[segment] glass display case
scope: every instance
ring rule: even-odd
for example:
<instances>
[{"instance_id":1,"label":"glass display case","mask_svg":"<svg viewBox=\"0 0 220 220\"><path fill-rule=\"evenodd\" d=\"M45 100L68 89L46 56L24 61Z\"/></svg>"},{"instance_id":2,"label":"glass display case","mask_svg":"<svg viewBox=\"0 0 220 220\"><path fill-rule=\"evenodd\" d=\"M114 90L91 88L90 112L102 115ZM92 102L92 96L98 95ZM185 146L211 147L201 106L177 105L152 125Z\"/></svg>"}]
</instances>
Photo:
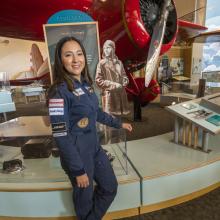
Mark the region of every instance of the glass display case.
<instances>
[{"instance_id":1,"label":"glass display case","mask_svg":"<svg viewBox=\"0 0 220 220\"><path fill-rule=\"evenodd\" d=\"M102 146L106 152L117 176L123 175L127 175L128 173L127 149L126 131L123 129L117 129L105 126L102 126L102 130L100 131L99 129L100 142Z\"/></svg>"},{"instance_id":2,"label":"glass display case","mask_svg":"<svg viewBox=\"0 0 220 220\"><path fill-rule=\"evenodd\" d=\"M202 78L206 80L206 86L205 91L207 95L211 94L218 93L220 92L220 71L210 71L206 72L203 72L202 74Z\"/></svg>"},{"instance_id":3,"label":"glass display case","mask_svg":"<svg viewBox=\"0 0 220 220\"><path fill-rule=\"evenodd\" d=\"M10 90L10 82L8 76L6 72L0 72L0 91L3 90Z\"/></svg>"},{"instance_id":4,"label":"glass display case","mask_svg":"<svg viewBox=\"0 0 220 220\"><path fill-rule=\"evenodd\" d=\"M33 183L54 182L65 182L69 180L61 167L60 162L59 155L56 151L56 147L51 134L51 128L47 116L22 116L24 117L19 117L0 124L0 183L15 182ZM126 133L124 129L114 129L104 126L102 127L105 128L98 132L100 137L101 144L107 155L115 172L116 176L123 176L128 174L127 150L126 143ZM4 161L16 160L14 159L18 159L22 161L22 170L9 173L3 170L3 165Z\"/></svg>"},{"instance_id":5,"label":"glass display case","mask_svg":"<svg viewBox=\"0 0 220 220\"><path fill-rule=\"evenodd\" d=\"M220 132L220 93L215 94L211 95L201 98L167 107L170 112L175 115L174 136L174 142L191 148L201 150L209 154L210 150L208 149L209 145L209 135L218 135Z\"/></svg>"},{"instance_id":6,"label":"glass display case","mask_svg":"<svg viewBox=\"0 0 220 220\"><path fill-rule=\"evenodd\" d=\"M0 121L4 120L5 122L7 119L7 114L5 113L15 111L15 104L12 99L11 88L10 89L10 84L7 73L5 72L0 72ZM1 117L2 116L4 117Z\"/></svg>"}]
</instances>

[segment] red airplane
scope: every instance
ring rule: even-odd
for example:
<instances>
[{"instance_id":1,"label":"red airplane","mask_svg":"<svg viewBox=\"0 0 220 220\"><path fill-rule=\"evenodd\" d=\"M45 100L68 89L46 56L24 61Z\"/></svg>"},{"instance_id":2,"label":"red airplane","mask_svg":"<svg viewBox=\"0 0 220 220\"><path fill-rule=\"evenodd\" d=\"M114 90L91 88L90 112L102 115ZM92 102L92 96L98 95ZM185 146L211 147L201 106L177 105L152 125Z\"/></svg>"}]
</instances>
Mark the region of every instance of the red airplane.
<instances>
[{"instance_id":1,"label":"red airplane","mask_svg":"<svg viewBox=\"0 0 220 220\"><path fill-rule=\"evenodd\" d=\"M38 41L44 41L43 29L42 25L47 23L48 19L54 14L63 10L78 10L86 13L99 23L100 40L101 48L104 42L108 39L113 40L116 45L116 54L123 62L130 81L129 85L126 89L129 94L138 99L141 105L144 105L155 98L160 91L159 87L156 81L152 79L152 73L159 55L163 54L170 49L177 37L178 30L184 30L184 34L189 32L197 34L207 29L205 27L187 22L178 20L175 6L173 0L50 0L40 0L36 1L22 0L7 0L0 6L0 36L10 37ZM148 84L144 78L134 78L132 74L133 70L142 68L147 64L146 70L150 70ZM37 80L44 77L44 76L34 78L31 80ZM11 84L23 83L15 80L15 81ZM26 80L23 80L24 85Z\"/></svg>"}]
</instances>

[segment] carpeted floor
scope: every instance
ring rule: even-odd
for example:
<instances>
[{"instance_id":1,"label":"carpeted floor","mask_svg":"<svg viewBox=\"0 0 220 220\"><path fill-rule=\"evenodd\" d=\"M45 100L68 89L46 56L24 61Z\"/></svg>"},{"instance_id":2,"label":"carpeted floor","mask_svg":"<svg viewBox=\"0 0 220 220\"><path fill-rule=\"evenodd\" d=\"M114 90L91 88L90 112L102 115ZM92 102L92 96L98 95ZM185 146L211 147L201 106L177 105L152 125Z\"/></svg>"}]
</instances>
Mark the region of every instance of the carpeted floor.
<instances>
[{"instance_id":1,"label":"carpeted floor","mask_svg":"<svg viewBox=\"0 0 220 220\"><path fill-rule=\"evenodd\" d=\"M137 216L128 218L124 218L121 220L219 220L220 218L220 189L217 189L205 195L191 201L175 206L161 210L145 214L140 215L142 216Z\"/></svg>"},{"instance_id":2,"label":"carpeted floor","mask_svg":"<svg viewBox=\"0 0 220 220\"><path fill-rule=\"evenodd\" d=\"M129 218L125 218L122 220L220 220L220 189L217 189L201 197L177 206L172 207L158 211ZM163 108L161 108L157 103L151 104L142 109L142 122L133 122L132 104L131 107L131 114L123 118L123 121L132 123L133 129L133 133L127 133L127 140L131 140L144 138L161 134L169 132L173 129L174 119L172 115ZM19 116L30 115L46 115L47 111L44 105L37 103L36 104L24 105L17 106L17 111L13 113L8 114L8 118L14 118Z\"/></svg>"}]
</instances>

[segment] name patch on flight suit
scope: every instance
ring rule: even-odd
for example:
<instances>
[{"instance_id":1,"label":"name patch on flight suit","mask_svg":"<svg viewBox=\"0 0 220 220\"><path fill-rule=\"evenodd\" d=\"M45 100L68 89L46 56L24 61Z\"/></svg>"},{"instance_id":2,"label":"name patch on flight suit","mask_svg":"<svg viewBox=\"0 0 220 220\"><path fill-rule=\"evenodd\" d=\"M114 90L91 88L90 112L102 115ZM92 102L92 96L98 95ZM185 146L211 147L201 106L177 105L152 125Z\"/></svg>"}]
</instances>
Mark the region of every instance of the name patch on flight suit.
<instances>
[{"instance_id":1,"label":"name patch on flight suit","mask_svg":"<svg viewBox=\"0 0 220 220\"><path fill-rule=\"evenodd\" d=\"M49 102L49 114L50 116L55 115L64 115L64 100L62 99L50 99Z\"/></svg>"},{"instance_id":2,"label":"name patch on flight suit","mask_svg":"<svg viewBox=\"0 0 220 220\"><path fill-rule=\"evenodd\" d=\"M78 127L83 128L87 127L89 122L89 120L86 116L85 118L83 118L79 121L77 123Z\"/></svg>"},{"instance_id":3,"label":"name patch on flight suit","mask_svg":"<svg viewBox=\"0 0 220 220\"><path fill-rule=\"evenodd\" d=\"M73 94L77 96L81 96L81 95L85 94L83 90L81 88L77 88L77 90L76 88L74 92L73 90Z\"/></svg>"},{"instance_id":4,"label":"name patch on flight suit","mask_svg":"<svg viewBox=\"0 0 220 220\"><path fill-rule=\"evenodd\" d=\"M52 128L52 132L54 137L64 136L68 135L67 134L66 122L62 122L58 123L53 123L51 124Z\"/></svg>"}]
</instances>

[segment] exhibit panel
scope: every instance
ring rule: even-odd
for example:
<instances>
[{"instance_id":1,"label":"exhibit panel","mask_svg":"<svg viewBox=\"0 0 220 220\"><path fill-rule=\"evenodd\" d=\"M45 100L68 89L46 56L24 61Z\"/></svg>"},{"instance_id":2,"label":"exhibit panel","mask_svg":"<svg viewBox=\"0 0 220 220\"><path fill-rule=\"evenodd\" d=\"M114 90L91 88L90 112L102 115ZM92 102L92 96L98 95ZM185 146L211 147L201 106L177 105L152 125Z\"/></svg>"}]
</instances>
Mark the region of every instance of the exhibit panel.
<instances>
[{"instance_id":1,"label":"exhibit panel","mask_svg":"<svg viewBox=\"0 0 220 220\"><path fill-rule=\"evenodd\" d=\"M176 116L174 130L174 142L196 149L200 149L206 152L209 152L208 144L210 135L216 135L220 133L220 94L218 93L203 98L194 100L171 106L168 106L167 109Z\"/></svg>"}]
</instances>

